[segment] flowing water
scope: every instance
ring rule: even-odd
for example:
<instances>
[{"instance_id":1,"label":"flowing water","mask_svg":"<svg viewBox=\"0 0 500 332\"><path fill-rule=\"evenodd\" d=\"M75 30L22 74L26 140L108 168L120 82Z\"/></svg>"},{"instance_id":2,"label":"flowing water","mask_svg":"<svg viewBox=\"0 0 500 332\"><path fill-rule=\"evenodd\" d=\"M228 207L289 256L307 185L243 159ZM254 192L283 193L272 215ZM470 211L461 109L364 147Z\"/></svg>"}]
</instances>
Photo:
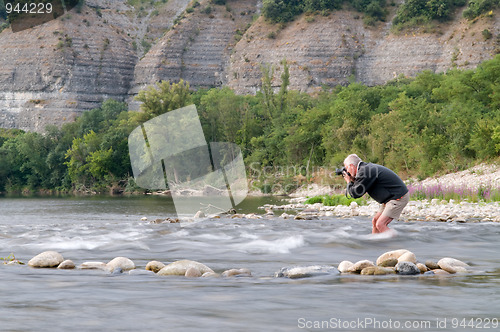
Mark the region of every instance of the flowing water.
<instances>
[{"instance_id":1,"label":"flowing water","mask_svg":"<svg viewBox=\"0 0 500 332\"><path fill-rule=\"evenodd\" d=\"M150 220L174 215L172 200L162 197L73 197L69 198L0 198L0 258L12 253L23 262L45 250L55 250L78 265L86 261L108 261L117 256L124 256L133 260L138 269L143 269L149 260L157 260L166 263L181 259L200 261L218 272L232 268L249 268L254 276L234 278L199 278L167 277L145 274L111 274L96 270L72 270L38 269L17 265L0 265L0 331L103 331L224 331L379 330L467 331L477 329L498 330L500 307L500 223L461 224L433 222L394 222L390 225L399 232L397 237L387 239L367 236L371 229L369 218L326 218L308 221L285 220L277 218L264 220L220 218L194 223L168 224L153 224L140 220L144 215ZM375 259L383 252L401 248L412 250L420 261L452 257L473 264L474 273L449 276L368 276L354 275L324 276L300 279L274 278L274 273L287 266L336 265L343 260ZM258 212L257 206L272 202L270 198L246 199L239 208L244 212Z\"/></svg>"}]
</instances>

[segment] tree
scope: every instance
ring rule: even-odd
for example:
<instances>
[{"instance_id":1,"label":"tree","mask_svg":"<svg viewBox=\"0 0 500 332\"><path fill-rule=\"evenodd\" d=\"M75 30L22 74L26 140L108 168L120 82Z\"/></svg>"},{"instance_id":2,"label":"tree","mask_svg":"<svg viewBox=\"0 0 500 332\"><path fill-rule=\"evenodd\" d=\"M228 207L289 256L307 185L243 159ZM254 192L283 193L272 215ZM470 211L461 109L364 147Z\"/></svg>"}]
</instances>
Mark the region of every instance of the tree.
<instances>
[{"instance_id":1,"label":"tree","mask_svg":"<svg viewBox=\"0 0 500 332\"><path fill-rule=\"evenodd\" d=\"M190 96L189 84L181 79L179 83L171 83L167 81L163 81L147 88L147 89L140 91L136 99L137 100L142 102L141 106L141 110L151 118L179 108L181 108L189 104Z\"/></svg>"}]
</instances>

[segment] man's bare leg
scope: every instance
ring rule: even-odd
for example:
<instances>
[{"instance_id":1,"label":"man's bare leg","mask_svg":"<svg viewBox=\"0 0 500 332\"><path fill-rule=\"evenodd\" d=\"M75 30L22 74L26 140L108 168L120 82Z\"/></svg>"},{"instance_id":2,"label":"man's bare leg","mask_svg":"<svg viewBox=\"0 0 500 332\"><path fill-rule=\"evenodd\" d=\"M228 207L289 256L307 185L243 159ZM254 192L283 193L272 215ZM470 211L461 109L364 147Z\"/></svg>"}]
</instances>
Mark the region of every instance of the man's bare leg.
<instances>
[{"instance_id":1,"label":"man's bare leg","mask_svg":"<svg viewBox=\"0 0 500 332\"><path fill-rule=\"evenodd\" d=\"M381 233L391 230L388 228L388 224L394 219L383 215L376 219L376 225L375 225L379 233Z\"/></svg>"},{"instance_id":2,"label":"man's bare leg","mask_svg":"<svg viewBox=\"0 0 500 332\"><path fill-rule=\"evenodd\" d=\"M372 221L372 234L380 233L379 232L377 228L377 222L380 217L382 213L381 212L377 212L373 218Z\"/></svg>"}]
</instances>

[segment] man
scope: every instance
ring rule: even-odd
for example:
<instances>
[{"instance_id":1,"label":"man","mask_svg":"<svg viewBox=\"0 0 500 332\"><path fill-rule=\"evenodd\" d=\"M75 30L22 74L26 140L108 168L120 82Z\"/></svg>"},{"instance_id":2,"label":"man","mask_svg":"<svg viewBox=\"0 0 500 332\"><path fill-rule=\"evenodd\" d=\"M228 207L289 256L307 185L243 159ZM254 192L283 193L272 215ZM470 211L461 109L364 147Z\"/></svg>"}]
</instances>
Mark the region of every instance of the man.
<instances>
[{"instance_id":1,"label":"man","mask_svg":"<svg viewBox=\"0 0 500 332\"><path fill-rule=\"evenodd\" d=\"M343 176L347 183L347 193L354 198L358 198L367 193L375 200L382 205L372 220L372 234L390 231L388 224L394 219L398 219L404 207L408 204L409 198L408 189L402 180L391 170L383 166L371 163L365 163L355 154L350 154L344 161L344 166L346 170L343 172Z\"/></svg>"}]
</instances>

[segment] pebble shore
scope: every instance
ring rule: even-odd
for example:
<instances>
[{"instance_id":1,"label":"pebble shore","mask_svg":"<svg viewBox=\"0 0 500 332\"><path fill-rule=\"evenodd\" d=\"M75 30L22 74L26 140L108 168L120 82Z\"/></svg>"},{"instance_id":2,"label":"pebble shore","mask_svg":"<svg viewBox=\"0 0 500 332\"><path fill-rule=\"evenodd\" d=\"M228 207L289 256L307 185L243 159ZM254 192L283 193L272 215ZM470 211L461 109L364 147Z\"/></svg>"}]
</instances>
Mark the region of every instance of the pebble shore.
<instances>
[{"instance_id":1,"label":"pebble shore","mask_svg":"<svg viewBox=\"0 0 500 332\"><path fill-rule=\"evenodd\" d=\"M482 203L473 203L465 201L459 202L434 199L432 201L424 200L410 201L403 211L399 220L404 221L426 221L483 222L500 222L500 202ZM265 205L260 208L270 211L285 211L283 217L290 217L286 211L297 211L298 220L304 215L319 217L348 217L359 216L372 217L377 212L380 205L375 200L369 200L367 205L359 205L353 201L350 206L325 206L321 203L309 204L304 203L308 198L303 197L290 199L290 204L278 205Z\"/></svg>"}]
</instances>

